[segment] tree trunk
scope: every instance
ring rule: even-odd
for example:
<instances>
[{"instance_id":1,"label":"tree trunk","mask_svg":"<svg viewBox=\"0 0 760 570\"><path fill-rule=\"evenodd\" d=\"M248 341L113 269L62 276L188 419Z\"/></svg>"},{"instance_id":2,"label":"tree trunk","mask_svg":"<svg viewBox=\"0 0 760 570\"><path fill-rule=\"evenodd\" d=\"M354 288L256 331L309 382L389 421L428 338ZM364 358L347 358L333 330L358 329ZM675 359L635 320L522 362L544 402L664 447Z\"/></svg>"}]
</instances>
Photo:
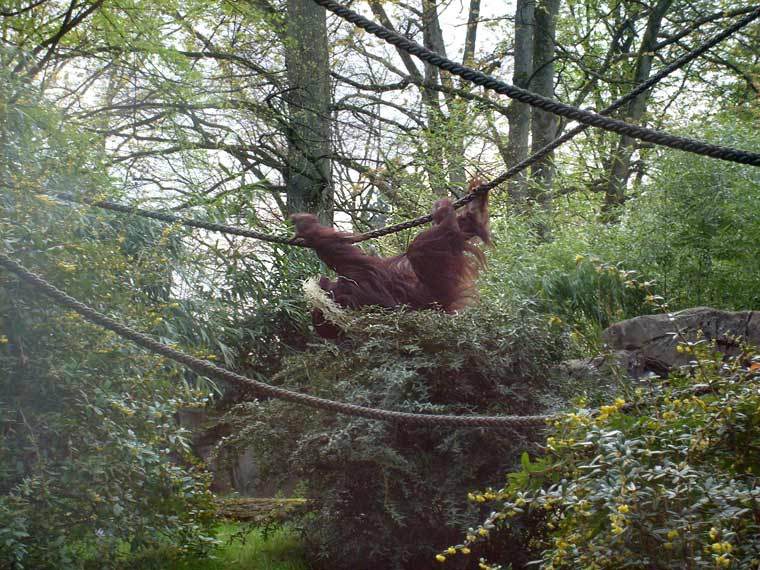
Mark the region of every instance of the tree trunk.
<instances>
[{"instance_id":1,"label":"tree trunk","mask_svg":"<svg viewBox=\"0 0 760 570\"><path fill-rule=\"evenodd\" d=\"M515 12L514 60L513 85L527 89L533 66L533 29L535 0L517 0ZM505 163L508 168L513 166L528 157L530 126L530 106L514 100L509 104L508 120L509 128L509 140L504 157ZM526 188L526 174L524 170L509 182L509 193L513 201L518 204L522 203L527 195Z\"/></svg>"},{"instance_id":2,"label":"tree trunk","mask_svg":"<svg viewBox=\"0 0 760 570\"><path fill-rule=\"evenodd\" d=\"M559 0L539 0L534 10L533 59L533 74L530 85L532 91L550 98L554 97L554 62L556 26L556 20L559 8ZM553 153L532 166L533 197L547 210L550 206L554 171ZM558 117L551 113L532 107L532 153L537 151L552 141L556 136L558 125Z\"/></svg>"},{"instance_id":3,"label":"tree trunk","mask_svg":"<svg viewBox=\"0 0 760 570\"><path fill-rule=\"evenodd\" d=\"M467 31L464 48L463 57L463 65L471 67L474 65L474 58L480 13L480 0L470 0L470 5L468 13Z\"/></svg>"},{"instance_id":4,"label":"tree trunk","mask_svg":"<svg viewBox=\"0 0 760 570\"><path fill-rule=\"evenodd\" d=\"M625 189L630 173L630 164L633 151L634 139L623 135L620 139L616 150L611 160L609 176L605 190L605 211L609 212L625 202ZM673 0L659 0L649 16L645 33L642 39L637 58L633 84L637 85L649 78L657 39L663 19ZM628 104L625 111L624 120L636 124L641 122L645 114L649 91L639 95Z\"/></svg>"},{"instance_id":5,"label":"tree trunk","mask_svg":"<svg viewBox=\"0 0 760 570\"><path fill-rule=\"evenodd\" d=\"M451 188L463 188L466 184L464 134L450 123L449 125L442 125L441 134L446 133L446 137L441 140L441 144L448 175L448 183ZM423 0L423 5L425 9L424 24L429 33L426 44L429 40L429 49L447 58L446 48L435 1ZM443 95L447 108L449 121L465 112L460 106L466 107L467 103L453 94L456 87L449 73L436 68L441 84L445 89ZM468 30L464 57L468 57L467 52L471 60L474 53L477 29L479 8L479 0L473 0L470 6L471 11L468 20ZM447 119L441 114L441 120Z\"/></svg>"},{"instance_id":6,"label":"tree trunk","mask_svg":"<svg viewBox=\"0 0 760 570\"><path fill-rule=\"evenodd\" d=\"M333 189L331 169L332 146L330 141L331 101L329 58L325 9L308 0L287 0L288 13L287 40L285 49L288 86L287 98L289 113L288 138L288 160L286 178L288 214L306 211L316 213L323 224L331 224L333 216Z\"/></svg>"},{"instance_id":7,"label":"tree trunk","mask_svg":"<svg viewBox=\"0 0 760 570\"><path fill-rule=\"evenodd\" d=\"M423 88L422 96L428 111L429 151L431 158L428 169L428 177L431 188L436 194L443 194L447 179L442 169L446 168L446 155L445 150L446 144L442 137L446 127L438 91L431 88ZM437 5L434 0L422 0L423 11L422 18L423 46L445 57L445 48L442 53L442 34L438 18ZM440 75L439 68L428 63L424 63L424 83L432 85L438 84Z\"/></svg>"}]
</instances>

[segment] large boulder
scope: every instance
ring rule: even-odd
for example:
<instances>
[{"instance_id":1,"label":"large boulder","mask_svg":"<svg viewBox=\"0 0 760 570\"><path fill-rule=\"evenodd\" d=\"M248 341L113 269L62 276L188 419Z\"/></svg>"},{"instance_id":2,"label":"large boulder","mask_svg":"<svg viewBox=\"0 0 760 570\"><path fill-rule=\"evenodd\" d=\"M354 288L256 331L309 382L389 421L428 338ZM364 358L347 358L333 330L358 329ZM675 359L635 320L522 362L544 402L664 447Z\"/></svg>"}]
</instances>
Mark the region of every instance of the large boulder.
<instances>
[{"instance_id":1,"label":"large boulder","mask_svg":"<svg viewBox=\"0 0 760 570\"><path fill-rule=\"evenodd\" d=\"M687 341L694 342L700 338L715 342L719 351L726 355L738 354L742 341L760 345L760 311L727 312L706 307L689 308L673 314L647 315L619 322L606 329L601 335L607 350L604 354L593 358L564 361L557 369L559 376L566 381L590 381L594 383L604 382L615 372L636 378L651 374L664 376L675 367L687 364L692 356L687 353L679 353L676 348L679 342Z\"/></svg>"},{"instance_id":2,"label":"large boulder","mask_svg":"<svg viewBox=\"0 0 760 570\"><path fill-rule=\"evenodd\" d=\"M659 375L664 375L674 367L687 364L690 358L689 353L679 353L676 349L679 342L687 341L694 342L701 336L708 341L715 341L718 350L724 354L737 354L742 341L760 344L760 311L727 312L706 307L689 308L673 314L647 315L616 323L605 330L602 335L603 342L610 350L632 352L636 362L637 376L646 372L653 372Z\"/></svg>"}]
</instances>

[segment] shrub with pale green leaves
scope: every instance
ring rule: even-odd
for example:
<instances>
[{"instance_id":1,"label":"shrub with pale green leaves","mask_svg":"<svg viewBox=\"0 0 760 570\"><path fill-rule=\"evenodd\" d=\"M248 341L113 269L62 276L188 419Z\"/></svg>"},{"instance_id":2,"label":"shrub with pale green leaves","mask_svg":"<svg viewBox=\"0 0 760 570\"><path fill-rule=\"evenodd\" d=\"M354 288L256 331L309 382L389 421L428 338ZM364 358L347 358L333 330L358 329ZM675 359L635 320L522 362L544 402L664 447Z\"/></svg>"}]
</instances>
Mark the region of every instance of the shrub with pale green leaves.
<instances>
[{"instance_id":1,"label":"shrub with pale green leaves","mask_svg":"<svg viewBox=\"0 0 760 570\"><path fill-rule=\"evenodd\" d=\"M480 505L463 505L459 498L472 486L498 481L499 474L516 463L521 452L532 445L537 430L497 430L399 425L315 410L280 401L260 401L241 405L230 414L237 445L254 446L264 477L284 476L300 478L311 508L300 520L315 567L339 569L422 569L434 564L434 552L458 535L460 527L479 513ZM565 340L561 327L553 326L527 304L474 307L453 316L436 312L370 311L353 313L345 344L321 342L302 354L291 357L274 380L277 384L325 398L385 409L419 413L468 415L535 414L560 404L549 370L563 355Z\"/></svg>"}]
</instances>

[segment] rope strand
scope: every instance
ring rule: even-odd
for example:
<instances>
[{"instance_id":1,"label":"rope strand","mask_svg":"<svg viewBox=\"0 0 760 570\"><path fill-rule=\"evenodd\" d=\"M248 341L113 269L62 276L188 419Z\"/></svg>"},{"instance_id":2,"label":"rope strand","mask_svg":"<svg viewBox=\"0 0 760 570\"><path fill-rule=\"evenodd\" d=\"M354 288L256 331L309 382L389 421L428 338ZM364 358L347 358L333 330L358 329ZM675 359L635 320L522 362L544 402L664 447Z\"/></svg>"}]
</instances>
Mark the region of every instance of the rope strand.
<instances>
[{"instance_id":1,"label":"rope strand","mask_svg":"<svg viewBox=\"0 0 760 570\"><path fill-rule=\"evenodd\" d=\"M302 240L234 227L222 224L204 221L118 204L103 200L98 201L81 198L69 193L62 193L55 196L64 200L91 205L96 207L199 228L280 244L301 247L308 247ZM760 16L760 6L747 15L674 61L624 96L597 113L601 115L606 115L620 108L650 88L675 71L681 68L756 19ZM478 195L495 188L543 158L563 144L589 128L590 124L580 124L551 142L488 183L482 184L453 204L456 209L463 207ZM355 235L352 241L357 243L380 237L426 224L432 222L432 216L428 214L411 220Z\"/></svg>"},{"instance_id":2,"label":"rope strand","mask_svg":"<svg viewBox=\"0 0 760 570\"><path fill-rule=\"evenodd\" d=\"M496 429L544 426L553 416L540 415L526 416L460 416L410 413L378 409L325 399L273 386L222 368L208 361L199 359L175 349L106 316L65 293L0 252L0 265L58 304L73 310L88 320L150 351L170 359L205 377L217 379L250 389L260 396L280 399L322 410L394 423L412 425L492 428Z\"/></svg>"},{"instance_id":3,"label":"rope strand","mask_svg":"<svg viewBox=\"0 0 760 570\"><path fill-rule=\"evenodd\" d=\"M404 36L364 17L334 0L312 0L345 20L425 62L435 66L475 84L504 95L521 102L569 119L648 142L718 159L756 166L760 166L760 154L731 147L720 146L635 125L623 121L602 116L601 114L571 106L506 83L484 73L465 66L439 55ZM760 6L751 13L752 19L760 17Z\"/></svg>"},{"instance_id":4,"label":"rope strand","mask_svg":"<svg viewBox=\"0 0 760 570\"><path fill-rule=\"evenodd\" d=\"M183 217L161 212L147 210L103 200L93 200L76 196L70 193L56 193L51 196L68 201L92 206L108 210L135 215L171 223L178 223L185 226L200 228L227 234L236 235L248 238L291 246L307 247L303 240L274 235L212 222Z\"/></svg>"},{"instance_id":5,"label":"rope strand","mask_svg":"<svg viewBox=\"0 0 760 570\"><path fill-rule=\"evenodd\" d=\"M599 112L600 115L607 115L618 109L652 87L673 72L681 68L742 28L747 26L760 16L760 7L669 64L659 72L640 84L629 93L618 99ZM474 199L478 195L497 187L538 161L544 158L557 148L590 127L586 124L580 124L552 141L496 178L475 188L472 192L455 201L453 206L457 209L462 207ZM432 215L426 215L408 221L357 235L354 241L359 242L387 235L428 223L432 221Z\"/></svg>"}]
</instances>

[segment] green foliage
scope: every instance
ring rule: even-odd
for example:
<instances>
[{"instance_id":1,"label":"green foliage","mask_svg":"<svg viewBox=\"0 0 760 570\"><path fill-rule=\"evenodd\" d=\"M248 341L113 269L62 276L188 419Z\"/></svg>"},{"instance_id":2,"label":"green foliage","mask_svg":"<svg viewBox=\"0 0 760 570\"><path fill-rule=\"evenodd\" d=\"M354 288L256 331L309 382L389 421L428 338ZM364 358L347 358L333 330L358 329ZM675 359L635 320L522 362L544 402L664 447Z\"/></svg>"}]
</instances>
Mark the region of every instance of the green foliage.
<instances>
[{"instance_id":1,"label":"green foliage","mask_svg":"<svg viewBox=\"0 0 760 570\"><path fill-rule=\"evenodd\" d=\"M532 298L537 310L547 314L547 319L558 324L565 323L570 326L574 342L588 352L593 353L599 349L599 336L602 330L617 321L651 312L652 308L647 302L647 296L654 294L653 283L640 280L637 272L627 268L624 262L610 263L598 256L600 239L592 246L587 235L588 229L561 225L550 241L541 240L526 222L516 219L499 221L495 228L498 246L489 257L489 267L484 276L484 297L502 299L518 296ZM610 229L599 228L599 237Z\"/></svg>"},{"instance_id":2,"label":"green foliage","mask_svg":"<svg viewBox=\"0 0 760 570\"><path fill-rule=\"evenodd\" d=\"M235 435L229 443L254 446L265 476L294 476L303 481L311 510L302 520L309 550L320 568L426 568L436 547L447 542L478 508L461 505L461 498L469 487L485 483L504 466L510 466L531 440L530 435L475 429L412 427L324 413L276 401L242 403L230 415ZM348 333L349 340L341 346L323 342L288 360L274 382L326 398L381 408L412 412L451 414L528 414L541 412L556 401L547 369L562 355L563 341L560 332L526 306L497 305L473 308L453 316L431 312L359 312Z\"/></svg>"},{"instance_id":3,"label":"green foliage","mask_svg":"<svg viewBox=\"0 0 760 570\"><path fill-rule=\"evenodd\" d=\"M228 570L232 568L236 570L307 570L309 567L305 560L301 539L297 532L288 525L282 526L270 532L266 532L260 528L252 528L238 524L226 523L214 528L215 535L221 543L211 552L209 557L183 561L175 566L175 570Z\"/></svg>"},{"instance_id":4,"label":"green foliage","mask_svg":"<svg viewBox=\"0 0 760 570\"><path fill-rule=\"evenodd\" d=\"M238 302L257 301L255 309L242 316L237 324L243 330L243 345L254 352L249 360L270 374L278 370L279 366L275 364L289 348L303 348L311 327L308 307L303 300L302 283L303 279L320 271L320 264L313 251L300 248L274 248L266 259L250 260L257 265L246 272L237 273L231 281L239 288Z\"/></svg>"},{"instance_id":5,"label":"green foliage","mask_svg":"<svg viewBox=\"0 0 760 570\"><path fill-rule=\"evenodd\" d=\"M307 570L309 567L305 560L301 539L297 532L288 525L282 525L275 528L263 528L230 522L215 524L211 530L217 542L205 552L185 552L178 556L177 548L166 541L133 553L125 552L124 560L117 565L118 570L129 570L135 568L142 570L227 570L231 568L235 570Z\"/></svg>"},{"instance_id":6,"label":"green foliage","mask_svg":"<svg viewBox=\"0 0 760 570\"><path fill-rule=\"evenodd\" d=\"M704 305L725 309L754 309L760 306L760 221L756 213L760 208L760 171L743 166L684 153L664 154L650 181L642 187L639 196L628 203L619 229L609 246L612 253L657 282L660 292L677 308ZM720 144L744 148L757 148L760 141L756 128L727 120L722 124L701 128L694 135Z\"/></svg>"},{"instance_id":7,"label":"green foliage","mask_svg":"<svg viewBox=\"0 0 760 570\"><path fill-rule=\"evenodd\" d=\"M651 390L637 389L628 405L622 399L601 408L596 415L582 409L562 415L554 424L543 455L533 462L525 456L521 470L510 475L507 487L486 497L495 502L493 514L453 552L466 548L475 551L484 536L505 536L515 544L527 545L533 552L535 567L546 569L670 568L675 569L757 568L760 558L760 525L756 516L760 498L760 394L756 388L760 377L760 354L750 349L724 362L722 355L699 343L683 343L678 350L696 355L692 365L652 384ZM506 565L515 560L507 553L497 561ZM499 564L484 564L484 568L500 568Z\"/></svg>"},{"instance_id":8,"label":"green foliage","mask_svg":"<svg viewBox=\"0 0 760 570\"><path fill-rule=\"evenodd\" d=\"M755 214L760 208L760 170L679 152L666 152L622 209L619 222L612 224L597 219L588 200L577 196L561 205L545 224L552 228L548 239L539 239L531 218L498 219L493 225L497 246L489 257L489 269L485 276L485 297L498 298L513 295L534 299L540 311L557 316L572 327L583 346L593 351L598 347L598 333L613 322L653 312L647 296L662 296L671 310L704 305L727 310L757 309L760 304L760 218ZM726 123L694 130L690 135L731 146L754 149L760 142L755 129L724 119Z\"/></svg>"},{"instance_id":9,"label":"green foliage","mask_svg":"<svg viewBox=\"0 0 760 570\"><path fill-rule=\"evenodd\" d=\"M77 314L54 307L4 271L0 275L0 533L0 568L68 569L117 567L120 560L168 543L175 558L205 551L213 542L206 529L211 513L206 480L194 466L185 432L174 422L175 411L198 401L200 393L189 388L180 369L130 346L112 334L85 323ZM0 160L0 242L1 250L72 294L170 342L179 339L165 322L181 314L182 305L172 298L172 265L183 253L181 243L159 225L58 204L39 191L107 189L110 185L87 136L62 126L56 111L36 102L31 91L18 90L16 102L3 108L0 121L3 133ZM18 86L0 81L0 91L7 90Z\"/></svg>"},{"instance_id":10,"label":"green foliage","mask_svg":"<svg viewBox=\"0 0 760 570\"><path fill-rule=\"evenodd\" d=\"M558 269L550 271L541 281L541 294L546 305L569 321L575 324L592 323L598 332L616 322L641 313L645 296L636 282L631 279L635 272L627 272L618 266L607 265L594 258L588 259L584 256L576 255L576 269Z\"/></svg>"}]
</instances>

